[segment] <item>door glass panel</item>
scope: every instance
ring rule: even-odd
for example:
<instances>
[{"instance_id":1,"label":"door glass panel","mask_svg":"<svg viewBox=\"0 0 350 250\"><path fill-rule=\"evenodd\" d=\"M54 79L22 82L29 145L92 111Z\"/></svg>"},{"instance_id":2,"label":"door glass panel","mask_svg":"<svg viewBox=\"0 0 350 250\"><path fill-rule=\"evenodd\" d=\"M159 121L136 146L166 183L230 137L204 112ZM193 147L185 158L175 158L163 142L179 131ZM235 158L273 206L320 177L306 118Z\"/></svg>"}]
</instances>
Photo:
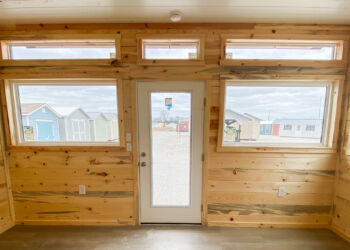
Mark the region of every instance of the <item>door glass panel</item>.
<instances>
[{"instance_id":1,"label":"door glass panel","mask_svg":"<svg viewBox=\"0 0 350 250\"><path fill-rule=\"evenodd\" d=\"M158 93L151 93L151 108L152 124L151 128L152 169L151 174L152 184L152 206L190 206L190 189L191 141L191 93L182 93L166 92Z\"/></svg>"}]
</instances>

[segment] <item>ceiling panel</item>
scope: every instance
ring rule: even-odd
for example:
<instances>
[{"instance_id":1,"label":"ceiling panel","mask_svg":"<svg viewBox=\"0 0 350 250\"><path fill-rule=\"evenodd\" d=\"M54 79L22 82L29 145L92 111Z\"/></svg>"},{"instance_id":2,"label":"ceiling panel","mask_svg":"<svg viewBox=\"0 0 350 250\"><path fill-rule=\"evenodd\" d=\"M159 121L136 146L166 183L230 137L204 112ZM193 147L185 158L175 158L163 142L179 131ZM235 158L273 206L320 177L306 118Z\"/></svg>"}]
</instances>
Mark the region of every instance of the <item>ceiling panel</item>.
<instances>
[{"instance_id":1,"label":"ceiling panel","mask_svg":"<svg viewBox=\"0 0 350 250\"><path fill-rule=\"evenodd\" d=\"M257 22L264 23L309 23L350 24L350 0L293 0L236 0L0 0L0 23L4 24L23 23L86 23L121 22L169 22L169 15L171 11L177 10L181 12L183 16L182 22L246 22L253 23Z\"/></svg>"}]
</instances>

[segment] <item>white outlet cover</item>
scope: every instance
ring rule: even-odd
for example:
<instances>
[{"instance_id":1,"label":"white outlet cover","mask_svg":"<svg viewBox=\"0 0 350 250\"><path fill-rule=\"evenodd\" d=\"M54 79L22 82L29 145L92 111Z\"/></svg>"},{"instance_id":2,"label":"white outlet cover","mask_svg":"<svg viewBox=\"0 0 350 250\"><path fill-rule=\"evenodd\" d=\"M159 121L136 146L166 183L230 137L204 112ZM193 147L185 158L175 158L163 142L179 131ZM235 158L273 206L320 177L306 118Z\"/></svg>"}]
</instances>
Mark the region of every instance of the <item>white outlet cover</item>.
<instances>
[{"instance_id":1,"label":"white outlet cover","mask_svg":"<svg viewBox=\"0 0 350 250\"><path fill-rule=\"evenodd\" d=\"M131 142L131 133L126 133L126 140L127 142Z\"/></svg>"},{"instance_id":2,"label":"white outlet cover","mask_svg":"<svg viewBox=\"0 0 350 250\"><path fill-rule=\"evenodd\" d=\"M278 192L278 196L280 197L284 197L286 194L285 187L279 187Z\"/></svg>"},{"instance_id":3,"label":"white outlet cover","mask_svg":"<svg viewBox=\"0 0 350 250\"><path fill-rule=\"evenodd\" d=\"M127 152L131 152L132 150L132 144L131 143L127 143L126 146Z\"/></svg>"},{"instance_id":4,"label":"white outlet cover","mask_svg":"<svg viewBox=\"0 0 350 250\"><path fill-rule=\"evenodd\" d=\"M85 195L86 193L86 186L84 185L79 185L79 194L81 195Z\"/></svg>"}]
</instances>

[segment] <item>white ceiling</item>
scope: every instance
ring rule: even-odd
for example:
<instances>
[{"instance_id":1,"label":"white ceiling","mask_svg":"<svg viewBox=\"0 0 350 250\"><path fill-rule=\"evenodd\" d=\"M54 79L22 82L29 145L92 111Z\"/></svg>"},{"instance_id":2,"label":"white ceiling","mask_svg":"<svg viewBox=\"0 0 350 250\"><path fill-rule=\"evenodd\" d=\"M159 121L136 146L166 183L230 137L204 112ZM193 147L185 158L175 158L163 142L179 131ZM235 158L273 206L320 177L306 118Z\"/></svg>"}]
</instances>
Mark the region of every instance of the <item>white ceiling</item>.
<instances>
[{"instance_id":1,"label":"white ceiling","mask_svg":"<svg viewBox=\"0 0 350 250\"><path fill-rule=\"evenodd\" d=\"M122 22L126 23L133 22L169 22L169 13L174 10L182 11L183 17L182 22L228 22L251 23L287 23L350 24L350 0L0 0L0 24L27 23L109 23Z\"/></svg>"}]
</instances>

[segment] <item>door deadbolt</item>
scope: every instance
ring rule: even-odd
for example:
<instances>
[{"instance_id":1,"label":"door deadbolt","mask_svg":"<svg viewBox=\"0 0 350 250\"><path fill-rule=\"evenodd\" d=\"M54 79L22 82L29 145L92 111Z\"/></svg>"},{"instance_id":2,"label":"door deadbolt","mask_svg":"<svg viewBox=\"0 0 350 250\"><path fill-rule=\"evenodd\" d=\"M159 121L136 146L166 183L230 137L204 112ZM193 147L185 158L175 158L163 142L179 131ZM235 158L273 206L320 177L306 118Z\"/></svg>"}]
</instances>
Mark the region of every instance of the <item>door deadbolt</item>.
<instances>
[{"instance_id":1,"label":"door deadbolt","mask_svg":"<svg viewBox=\"0 0 350 250\"><path fill-rule=\"evenodd\" d=\"M146 155L145 151L144 153L143 151L141 154L141 157L145 157Z\"/></svg>"}]
</instances>

